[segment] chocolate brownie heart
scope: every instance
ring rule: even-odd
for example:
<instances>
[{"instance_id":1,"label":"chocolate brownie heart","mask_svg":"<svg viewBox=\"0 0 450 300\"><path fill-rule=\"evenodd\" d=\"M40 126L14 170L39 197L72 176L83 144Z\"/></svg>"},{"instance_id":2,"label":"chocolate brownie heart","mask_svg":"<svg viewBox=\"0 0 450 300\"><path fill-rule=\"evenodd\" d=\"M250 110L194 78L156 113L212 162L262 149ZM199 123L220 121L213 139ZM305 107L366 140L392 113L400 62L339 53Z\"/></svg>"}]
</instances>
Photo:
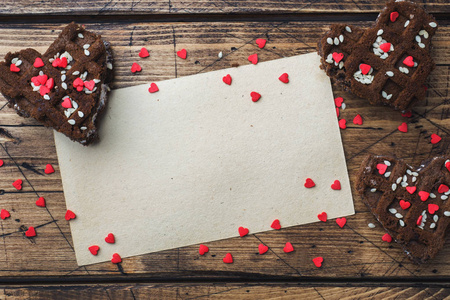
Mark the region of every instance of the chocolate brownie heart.
<instances>
[{"instance_id":1,"label":"chocolate brownie heart","mask_svg":"<svg viewBox=\"0 0 450 300\"><path fill-rule=\"evenodd\" d=\"M374 26L365 30L356 27L343 24L332 25L330 30L323 36L318 44L318 52L321 57L321 68L332 78L336 79L346 90L360 97L368 99L370 103L376 105L380 104L387 105L402 111L406 110L425 97L425 91L424 84L429 73L433 70L435 65L430 55L431 39L437 28L437 24L434 18L417 5L406 1L390 1L379 15Z\"/></svg>"},{"instance_id":2,"label":"chocolate brownie heart","mask_svg":"<svg viewBox=\"0 0 450 300\"><path fill-rule=\"evenodd\" d=\"M112 58L108 43L102 41L101 36L85 30L82 26L72 23L65 27L57 39L53 42L45 53L41 54L35 50L30 48L14 53L8 53L5 57L5 61L0 63L0 90L5 97L18 114L24 117L32 117L47 126L52 127L72 139L84 145L88 145L97 138L97 120L107 101L108 83L112 81Z\"/></svg>"},{"instance_id":3,"label":"chocolate brownie heart","mask_svg":"<svg viewBox=\"0 0 450 300\"><path fill-rule=\"evenodd\" d=\"M395 241L400 244L408 256L416 263L422 263L434 257L444 245L446 235L450 230L450 182L450 168L445 167L450 163L450 159L443 157L436 157L424 163L416 170L403 161L389 156L377 156L369 155L363 161L358 175L357 190L362 196L364 202L382 225ZM385 172L380 172L380 166L386 166Z\"/></svg>"}]
</instances>

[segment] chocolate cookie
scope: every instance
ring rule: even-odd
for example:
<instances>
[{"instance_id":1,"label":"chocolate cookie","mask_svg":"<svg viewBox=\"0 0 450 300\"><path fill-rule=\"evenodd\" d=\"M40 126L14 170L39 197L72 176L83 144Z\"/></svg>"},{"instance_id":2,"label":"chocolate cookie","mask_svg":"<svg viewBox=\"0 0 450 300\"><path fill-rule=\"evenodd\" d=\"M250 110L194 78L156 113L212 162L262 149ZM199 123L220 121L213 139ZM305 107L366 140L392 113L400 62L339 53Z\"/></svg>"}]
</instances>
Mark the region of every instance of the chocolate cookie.
<instances>
[{"instance_id":1,"label":"chocolate cookie","mask_svg":"<svg viewBox=\"0 0 450 300\"><path fill-rule=\"evenodd\" d=\"M434 18L417 5L406 1L390 1L377 18L375 26L365 30L356 27L343 24L332 25L330 30L323 36L318 44L318 52L321 57L321 68L331 77L336 79L346 90L360 97L368 99L370 103L376 105L381 104L390 106L398 110L404 111L425 97L425 91L424 84L429 73L433 70L435 65L430 55L431 39L437 28L437 24Z\"/></svg>"},{"instance_id":2,"label":"chocolate cookie","mask_svg":"<svg viewBox=\"0 0 450 300\"><path fill-rule=\"evenodd\" d=\"M101 36L85 30L83 26L72 23L65 27L59 36L43 55L35 50L30 48L14 53L8 53L5 57L5 61L0 63L0 90L5 97L18 114L24 117L32 117L47 126L51 127L84 145L88 145L97 138L97 120L107 101L108 83L112 81L112 58L108 43L102 41Z\"/></svg>"},{"instance_id":3,"label":"chocolate cookie","mask_svg":"<svg viewBox=\"0 0 450 300\"><path fill-rule=\"evenodd\" d=\"M443 157L436 157L421 165L418 169L414 169L401 160L387 156L377 156L369 155L363 161L358 175L357 190L362 196L365 203L378 220L395 241L400 244L408 256L416 263L422 263L434 257L444 245L446 235L450 230L450 176L450 159Z\"/></svg>"}]
</instances>

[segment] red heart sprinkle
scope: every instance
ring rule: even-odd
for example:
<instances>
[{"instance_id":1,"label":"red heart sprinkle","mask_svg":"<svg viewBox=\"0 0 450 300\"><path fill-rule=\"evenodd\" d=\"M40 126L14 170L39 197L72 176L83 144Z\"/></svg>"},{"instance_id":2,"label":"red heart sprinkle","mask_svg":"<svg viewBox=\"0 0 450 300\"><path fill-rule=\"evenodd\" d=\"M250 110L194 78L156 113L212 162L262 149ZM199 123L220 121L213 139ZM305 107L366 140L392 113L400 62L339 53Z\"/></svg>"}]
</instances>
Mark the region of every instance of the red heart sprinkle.
<instances>
[{"instance_id":1,"label":"red heart sprinkle","mask_svg":"<svg viewBox=\"0 0 450 300\"><path fill-rule=\"evenodd\" d=\"M114 253L112 257L111 261L113 264L117 264L122 262L122 260L119 254L118 253Z\"/></svg>"},{"instance_id":2,"label":"red heart sprinkle","mask_svg":"<svg viewBox=\"0 0 450 300\"><path fill-rule=\"evenodd\" d=\"M442 194L443 193L447 193L445 192L449 191L450 188L446 185L445 184L441 184L438 189L438 192Z\"/></svg>"},{"instance_id":3,"label":"red heart sprinkle","mask_svg":"<svg viewBox=\"0 0 450 300\"><path fill-rule=\"evenodd\" d=\"M311 188L315 186L315 182L312 179L308 178L307 178L304 184L305 187L307 188Z\"/></svg>"},{"instance_id":4,"label":"red heart sprinkle","mask_svg":"<svg viewBox=\"0 0 450 300\"><path fill-rule=\"evenodd\" d=\"M313 262L316 267L320 268L322 265L323 261L323 257L317 257L311 260L313 261Z\"/></svg>"},{"instance_id":5,"label":"red heart sprinkle","mask_svg":"<svg viewBox=\"0 0 450 300\"><path fill-rule=\"evenodd\" d=\"M3 166L4 162L4 161L0 159L0 167Z\"/></svg>"},{"instance_id":6,"label":"red heart sprinkle","mask_svg":"<svg viewBox=\"0 0 450 300\"><path fill-rule=\"evenodd\" d=\"M422 201L426 201L428 198L430 194L427 192L423 191L419 191L418 194L420 197L420 198Z\"/></svg>"},{"instance_id":7,"label":"red heart sprinkle","mask_svg":"<svg viewBox=\"0 0 450 300\"><path fill-rule=\"evenodd\" d=\"M412 117L412 112L410 111L406 111L408 112L402 113L402 117L407 117L408 118Z\"/></svg>"},{"instance_id":8,"label":"red heart sprinkle","mask_svg":"<svg viewBox=\"0 0 450 300\"><path fill-rule=\"evenodd\" d=\"M37 206L41 207L45 207L46 206L44 197L39 197L37 201L35 202Z\"/></svg>"},{"instance_id":9,"label":"red heart sprinkle","mask_svg":"<svg viewBox=\"0 0 450 300\"><path fill-rule=\"evenodd\" d=\"M67 210L65 215L65 219L68 221L72 219L75 219L76 217L75 213L73 211L69 210Z\"/></svg>"},{"instance_id":10,"label":"red heart sprinkle","mask_svg":"<svg viewBox=\"0 0 450 300\"><path fill-rule=\"evenodd\" d=\"M240 227L239 226L238 231L240 236L242 237L246 236L249 232L249 229L248 228Z\"/></svg>"},{"instance_id":11,"label":"red heart sprinkle","mask_svg":"<svg viewBox=\"0 0 450 300\"><path fill-rule=\"evenodd\" d=\"M51 164L47 164L45 170L44 169L45 174L50 174L55 172L55 171Z\"/></svg>"},{"instance_id":12,"label":"red heart sprinkle","mask_svg":"<svg viewBox=\"0 0 450 300\"><path fill-rule=\"evenodd\" d=\"M36 68L39 68L43 66L44 66L44 64L41 58L37 57L35 60L34 64L32 65Z\"/></svg>"},{"instance_id":13,"label":"red heart sprinkle","mask_svg":"<svg viewBox=\"0 0 450 300\"><path fill-rule=\"evenodd\" d=\"M79 92L83 90L84 85L84 81L80 78L79 77L75 79L73 83L73 87L77 89L78 92L79 90Z\"/></svg>"},{"instance_id":14,"label":"red heart sprinkle","mask_svg":"<svg viewBox=\"0 0 450 300\"><path fill-rule=\"evenodd\" d=\"M14 181L12 185L18 190L21 190L22 188L22 183L23 183L21 179L17 179L19 180Z\"/></svg>"},{"instance_id":15,"label":"red heart sprinkle","mask_svg":"<svg viewBox=\"0 0 450 300\"><path fill-rule=\"evenodd\" d=\"M400 207L404 210L408 209L411 205L411 203L407 201L403 200L400 200L399 205L400 203Z\"/></svg>"},{"instance_id":16,"label":"red heart sprinkle","mask_svg":"<svg viewBox=\"0 0 450 300\"><path fill-rule=\"evenodd\" d=\"M399 13L395 11L390 13L390 18L391 22L395 22L399 15Z\"/></svg>"},{"instance_id":17,"label":"red heart sprinkle","mask_svg":"<svg viewBox=\"0 0 450 300\"><path fill-rule=\"evenodd\" d=\"M48 76L44 74L45 75L40 75L36 76L37 79L39 83L38 85L45 85L48 79Z\"/></svg>"},{"instance_id":18,"label":"red heart sprinkle","mask_svg":"<svg viewBox=\"0 0 450 300\"><path fill-rule=\"evenodd\" d=\"M53 60L52 65L52 66L56 68L57 67L60 65L61 59L59 58L57 58Z\"/></svg>"},{"instance_id":19,"label":"red heart sprinkle","mask_svg":"<svg viewBox=\"0 0 450 300\"><path fill-rule=\"evenodd\" d=\"M251 92L250 95L252 99L253 102L257 102L261 97L261 95L259 93L255 92Z\"/></svg>"},{"instance_id":20,"label":"red heart sprinkle","mask_svg":"<svg viewBox=\"0 0 450 300\"><path fill-rule=\"evenodd\" d=\"M253 54L249 56L248 59L251 63L256 65L258 62L258 56L257 54Z\"/></svg>"},{"instance_id":21,"label":"red heart sprinkle","mask_svg":"<svg viewBox=\"0 0 450 300\"><path fill-rule=\"evenodd\" d=\"M432 135L431 133L431 143L434 144L435 144L441 141L441 137L438 135L433 133Z\"/></svg>"},{"instance_id":22,"label":"red heart sprinkle","mask_svg":"<svg viewBox=\"0 0 450 300\"><path fill-rule=\"evenodd\" d=\"M422 221L423 217L424 216L420 215L417 220L416 223L418 225L420 225Z\"/></svg>"},{"instance_id":23,"label":"red heart sprinkle","mask_svg":"<svg viewBox=\"0 0 450 300\"><path fill-rule=\"evenodd\" d=\"M45 85L50 91L54 86L54 79L52 78L50 78L46 81Z\"/></svg>"},{"instance_id":24,"label":"red heart sprinkle","mask_svg":"<svg viewBox=\"0 0 450 300\"><path fill-rule=\"evenodd\" d=\"M407 123L403 122L402 124L398 126L398 130L401 132L406 133L408 132L408 128Z\"/></svg>"},{"instance_id":25,"label":"red heart sprinkle","mask_svg":"<svg viewBox=\"0 0 450 300\"><path fill-rule=\"evenodd\" d=\"M323 213L318 214L318 216L317 216L320 221L325 222L327 221L327 213L325 212L321 212Z\"/></svg>"},{"instance_id":26,"label":"red heart sprinkle","mask_svg":"<svg viewBox=\"0 0 450 300\"><path fill-rule=\"evenodd\" d=\"M34 227L29 227L27 231L25 231L25 235L28 237L33 237L37 235Z\"/></svg>"},{"instance_id":27,"label":"red heart sprinkle","mask_svg":"<svg viewBox=\"0 0 450 300\"><path fill-rule=\"evenodd\" d=\"M364 75L368 74L371 69L371 66L367 64L360 64L359 68L360 68L362 74Z\"/></svg>"},{"instance_id":28,"label":"red heart sprinkle","mask_svg":"<svg viewBox=\"0 0 450 300\"><path fill-rule=\"evenodd\" d=\"M64 108L72 108L72 104L70 99L69 97L65 97L62 102L61 105Z\"/></svg>"},{"instance_id":29,"label":"red heart sprinkle","mask_svg":"<svg viewBox=\"0 0 450 300\"><path fill-rule=\"evenodd\" d=\"M335 180L333 184L331 186L332 189L335 190L341 190L341 185L339 180Z\"/></svg>"},{"instance_id":30,"label":"red heart sprinkle","mask_svg":"<svg viewBox=\"0 0 450 300\"><path fill-rule=\"evenodd\" d=\"M13 72L19 72L20 70L15 64L11 64L10 67L10 71Z\"/></svg>"},{"instance_id":31,"label":"red heart sprinkle","mask_svg":"<svg viewBox=\"0 0 450 300\"><path fill-rule=\"evenodd\" d=\"M383 175L386 171L388 167L387 165L379 163L380 164L377 164L376 168L377 168L380 175Z\"/></svg>"},{"instance_id":32,"label":"red heart sprinkle","mask_svg":"<svg viewBox=\"0 0 450 300\"><path fill-rule=\"evenodd\" d=\"M144 58L149 57L149 53L147 49L143 47L142 47L139 53L139 57Z\"/></svg>"},{"instance_id":33,"label":"red heart sprinkle","mask_svg":"<svg viewBox=\"0 0 450 300\"><path fill-rule=\"evenodd\" d=\"M88 248L89 252L90 251L92 255L97 255L100 248L98 247L100 246L94 245L89 247Z\"/></svg>"},{"instance_id":34,"label":"red heart sprinkle","mask_svg":"<svg viewBox=\"0 0 450 300\"><path fill-rule=\"evenodd\" d=\"M269 248L267 248L269 247L263 244L259 244L258 249L260 255L261 255L267 252Z\"/></svg>"},{"instance_id":35,"label":"red heart sprinkle","mask_svg":"<svg viewBox=\"0 0 450 300\"><path fill-rule=\"evenodd\" d=\"M229 264L233 263L233 258L231 254L232 253L227 253L223 259L223 262Z\"/></svg>"},{"instance_id":36,"label":"red heart sprinkle","mask_svg":"<svg viewBox=\"0 0 450 300\"><path fill-rule=\"evenodd\" d=\"M41 96L43 96L49 93L50 91L50 89L46 86L45 85L41 85L40 88L40 90L39 91Z\"/></svg>"},{"instance_id":37,"label":"red heart sprinkle","mask_svg":"<svg viewBox=\"0 0 450 300\"><path fill-rule=\"evenodd\" d=\"M338 97L334 99L335 105L337 107L341 107L344 100L342 97Z\"/></svg>"},{"instance_id":38,"label":"red heart sprinkle","mask_svg":"<svg viewBox=\"0 0 450 300\"><path fill-rule=\"evenodd\" d=\"M285 253L289 253L295 250L294 249L294 248L290 242L288 242L285 244L285 248L284 246L283 250Z\"/></svg>"},{"instance_id":39,"label":"red heart sprinkle","mask_svg":"<svg viewBox=\"0 0 450 300\"><path fill-rule=\"evenodd\" d=\"M139 72L142 70L141 66L135 62L132 64L131 71L132 73Z\"/></svg>"},{"instance_id":40,"label":"red heart sprinkle","mask_svg":"<svg viewBox=\"0 0 450 300\"><path fill-rule=\"evenodd\" d=\"M345 54L341 53L333 52L332 55L333 60L337 63L338 63L343 59L344 55Z\"/></svg>"},{"instance_id":41,"label":"red heart sprinkle","mask_svg":"<svg viewBox=\"0 0 450 300\"><path fill-rule=\"evenodd\" d=\"M447 163L446 161L445 166L450 173L450 161L448 162Z\"/></svg>"},{"instance_id":42,"label":"red heart sprinkle","mask_svg":"<svg viewBox=\"0 0 450 300\"><path fill-rule=\"evenodd\" d=\"M232 79L230 75L228 74L222 78L223 82L228 85L231 85L232 81Z\"/></svg>"},{"instance_id":43,"label":"red heart sprinkle","mask_svg":"<svg viewBox=\"0 0 450 300\"><path fill-rule=\"evenodd\" d=\"M264 48L264 45L265 47L267 41L264 39L258 38L260 39L256 39L256 41L255 41L259 48L262 48L260 49Z\"/></svg>"},{"instance_id":44,"label":"red heart sprinkle","mask_svg":"<svg viewBox=\"0 0 450 300\"><path fill-rule=\"evenodd\" d=\"M36 86L42 85L41 84L38 79L38 76L35 76L31 78L31 82Z\"/></svg>"},{"instance_id":45,"label":"red heart sprinkle","mask_svg":"<svg viewBox=\"0 0 450 300\"><path fill-rule=\"evenodd\" d=\"M209 247L205 246L207 245L200 244L199 249L199 253L200 255L204 255L205 253L209 252Z\"/></svg>"},{"instance_id":46,"label":"red heart sprinkle","mask_svg":"<svg viewBox=\"0 0 450 300\"><path fill-rule=\"evenodd\" d=\"M10 213L6 210L5 209L1 209L0 214L0 218L3 220L10 217Z\"/></svg>"},{"instance_id":47,"label":"red heart sprinkle","mask_svg":"<svg viewBox=\"0 0 450 300\"><path fill-rule=\"evenodd\" d=\"M353 123L356 125L361 125L363 124L363 120L361 116L358 113L353 120Z\"/></svg>"},{"instance_id":48,"label":"red heart sprinkle","mask_svg":"<svg viewBox=\"0 0 450 300\"><path fill-rule=\"evenodd\" d=\"M413 194L416 190L416 186L407 186L406 189L410 194Z\"/></svg>"},{"instance_id":49,"label":"red heart sprinkle","mask_svg":"<svg viewBox=\"0 0 450 300\"><path fill-rule=\"evenodd\" d=\"M384 52L389 52L389 51L391 47L391 43L384 43L380 45L379 48Z\"/></svg>"},{"instance_id":50,"label":"red heart sprinkle","mask_svg":"<svg viewBox=\"0 0 450 300\"><path fill-rule=\"evenodd\" d=\"M154 93L159 91L159 90L158 86L154 83L151 83L150 86L151 87L147 90L151 93Z\"/></svg>"},{"instance_id":51,"label":"red heart sprinkle","mask_svg":"<svg viewBox=\"0 0 450 300\"><path fill-rule=\"evenodd\" d=\"M340 108L336 107L336 112L338 119L339 117L339 109Z\"/></svg>"},{"instance_id":52,"label":"red heart sprinkle","mask_svg":"<svg viewBox=\"0 0 450 300\"><path fill-rule=\"evenodd\" d=\"M434 214L438 209L439 211L439 206L435 204L428 204L428 210L430 214Z\"/></svg>"},{"instance_id":53,"label":"red heart sprinkle","mask_svg":"<svg viewBox=\"0 0 450 300\"><path fill-rule=\"evenodd\" d=\"M289 75L286 73L284 73L278 78L281 82L285 83L289 83Z\"/></svg>"},{"instance_id":54,"label":"red heart sprinkle","mask_svg":"<svg viewBox=\"0 0 450 300\"><path fill-rule=\"evenodd\" d=\"M109 233L105 239L106 242L111 244L115 243L115 238L113 234L111 233Z\"/></svg>"},{"instance_id":55,"label":"red heart sprinkle","mask_svg":"<svg viewBox=\"0 0 450 300\"><path fill-rule=\"evenodd\" d=\"M84 86L90 91L92 91L94 89L95 85L95 84L94 80L89 80L91 81L86 81L84 82Z\"/></svg>"},{"instance_id":56,"label":"red heart sprinkle","mask_svg":"<svg viewBox=\"0 0 450 300\"><path fill-rule=\"evenodd\" d=\"M336 222L340 228L343 228L345 225L347 221L348 220L344 217L342 218L338 218L337 217Z\"/></svg>"},{"instance_id":57,"label":"red heart sprinkle","mask_svg":"<svg viewBox=\"0 0 450 300\"><path fill-rule=\"evenodd\" d=\"M272 228L276 230L280 230L281 228L280 221L277 219L276 219L272 222L271 227Z\"/></svg>"},{"instance_id":58,"label":"red heart sprinkle","mask_svg":"<svg viewBox=\"0 0 450 300\"><path fill-rule=\"evenodd\" d=\"M413 57L411 56L406 57L403 61L403 65L404 64L409 67L413 67L414 65Z\"/></svg>"},{"instance_id":59,"label":"red heart sprinkle","mask_svg":"<svg viewBox=\"0 0 450 300\"><path fill-rule=\"evenodd\" d=\"M388 243L391 243L392 241L392 237L387 233L382 236L382 240Z\"/></svg>"},{"instance_id":60,"label":"red heart sprinkle","mask_svg":"<svg viewBox=\"0 0 450 300\"><path fill-rule=\"evenodd\" d=\"M183 59L186 59L187 57L187 51L184 49L179 50L181 51L177 51L177 56Z\"/></svg>"},{"instance_id":61,"label":"red heart sprinkle","mask_svg":"<svg viewBox=\"0 0 450 300\"><path fill-rule=\"evenodd\" d=\"M66 57L62 57L60 63L59 67L64 68L66 68L68 64L67 58Z\"/></svg>"},{"instance_id":62,"label":"red heart sprinkle","mask_svg":"<svg viewBox=\"0 0 450 300\"><path fill-rule=\"evenodd\" d=\"M344 119L340 119L338 123L339 123L339 127L342 129L346 129L346 122L348 122Z\"/></svg>"}]
</instances>

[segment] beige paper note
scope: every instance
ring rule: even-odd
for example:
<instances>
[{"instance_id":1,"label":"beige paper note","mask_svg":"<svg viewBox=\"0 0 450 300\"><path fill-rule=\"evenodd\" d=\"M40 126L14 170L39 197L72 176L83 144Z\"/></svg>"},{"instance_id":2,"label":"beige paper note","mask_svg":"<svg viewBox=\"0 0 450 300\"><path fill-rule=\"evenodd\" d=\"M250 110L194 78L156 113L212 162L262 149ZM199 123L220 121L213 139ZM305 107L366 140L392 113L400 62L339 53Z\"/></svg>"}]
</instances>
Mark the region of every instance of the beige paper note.
<instances>
[{"instance_id":1,"label":"beige paper note","mask_svg":"<svg viewBox=\"0 0 450 300\"><path fill-rule=\"evenodd\" d=\"M85 148L56 132L55 137L67 208L75 212L78 217L70 222L78 265L84 265L110 260L114 252L125 257L238 236L238 226L245 226L253 233L269 230L273 220L278 218L285 227L319 221L316 216L323 211L328 212L329 219L354 214L352 198L329 77L319 68L319 57L314 53L159 82L159 92L152 94L148 92L148 84L113 91L100 128L100 142ZM250 94L253 90L263 95L257 103L251 101ZM341 181L342 189L338 191L329 188L336 178ZM98 255L94 257L87 249L92 245L101 246ZM108 233L114 233L116 244L107 244L104 240ZM307 177L315 181L316 187L308 189L303 186ZM289 84L282 83L277 78L284 72L289 74ZM224 84L221 78L229 73L232 78L231 86Z\"/></svg>"}]
</instances>

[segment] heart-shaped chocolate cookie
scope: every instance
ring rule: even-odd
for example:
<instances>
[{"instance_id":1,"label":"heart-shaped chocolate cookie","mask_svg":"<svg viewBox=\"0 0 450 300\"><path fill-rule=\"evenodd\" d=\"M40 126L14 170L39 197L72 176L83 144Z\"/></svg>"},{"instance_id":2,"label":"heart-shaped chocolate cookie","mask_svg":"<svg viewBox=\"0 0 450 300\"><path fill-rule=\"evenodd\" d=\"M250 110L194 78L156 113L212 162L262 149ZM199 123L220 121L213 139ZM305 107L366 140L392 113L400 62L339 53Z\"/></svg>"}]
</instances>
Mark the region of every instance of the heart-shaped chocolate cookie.
<instances>
[{"instance_id":1,"label":"heart-shaped chocolate cookie","mask_svg":"<svg viewBox=\"0 0 450 300\"><path fill-rule=\"evenodd\" d=\"M84 145L88 145L97 138L97 120L107 101L108 84L112 79L112 58L109 48L109 44L103 41L100 36L85 30L82 26L72 23L65 27L59 36L43 55L35 50L30 48L14 53L8 53L5 57L5 61L0 63L0 90L19 115L26 117L32 117L44 124L51 127Z\"/></svg>"},{"instance_id":2,"label":"heart-shaped chocolate cookie","mask_svg":"<svg viewBox=\"0 0 450 300\"><path fill-rule=\"evenodd\" d=\"M357 189L362 196L365 203L378 220L395 241L401 245L408 256L416 263L422 263L434 257L443 246L445 241L445 237L450 228L450 159L443 157L436 157L424 163L416 170L402 161L390 156L376 156L370 155L364 159L359 171Z\"/></svg>"},{"instance_id":3,"label":"heart-shaped chocolate cookie","mask_svg":"<svg viewBox=\"0 0 450 300\"><path fill-rule=\"evenodd\" d=\"M376 105L380 104L387 105L399 110L404 111L426 96L424 84L428 75L433 69L435 65L430 55L431 39L437 28L437 24L434 18L417 5L407 1L390 1L384 10L380 13L374 26L365 30L356 27L343 24L332 25L330 30L323 36L318 44L318 51L321 58L321 67L330 77L335 79L348 91L360 97L368 99L370 103Z\"/></svg>"}]
</instances>

